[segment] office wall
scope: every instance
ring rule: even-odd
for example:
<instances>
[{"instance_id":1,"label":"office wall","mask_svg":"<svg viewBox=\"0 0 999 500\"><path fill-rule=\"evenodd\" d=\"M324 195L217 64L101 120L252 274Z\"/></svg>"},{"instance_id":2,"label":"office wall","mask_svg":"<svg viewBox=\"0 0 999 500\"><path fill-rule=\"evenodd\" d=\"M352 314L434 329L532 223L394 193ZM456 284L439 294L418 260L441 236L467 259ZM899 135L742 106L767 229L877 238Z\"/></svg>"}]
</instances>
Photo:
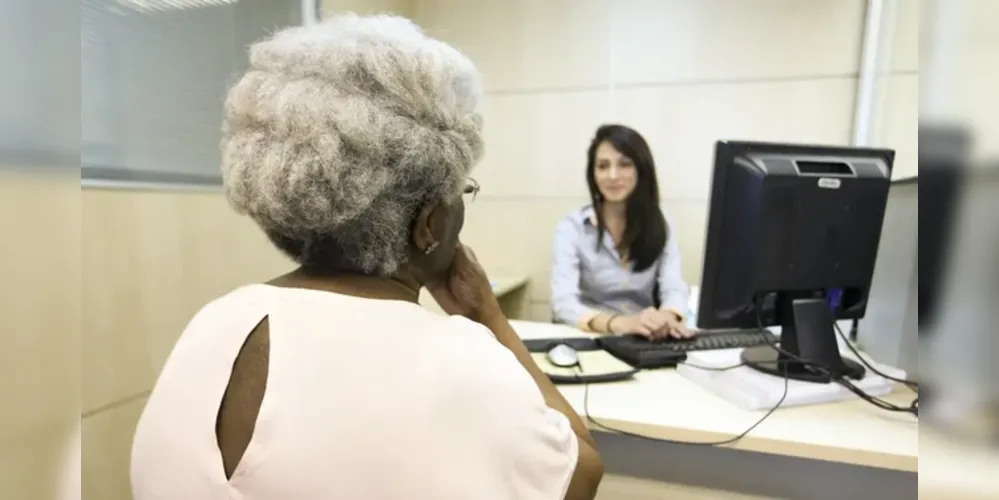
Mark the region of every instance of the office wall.
<instances>
[{"instance_id":1,"label":"office wall","mask_svg":"<svg viewBox=\"0 0 999 500\"><path fill-rule=\"evenodd\" d=\"M918 331L917 316L918 255L917 248L919 199L918 194L918 182L910 180L893 184L889 193L882 232L882 237L871 285L870 302L863 320L858 324L858 338L865 352L880 362L903 369L911 379L918 379Z\"/></svg>"},{"instance_id":2,"label":"office wall","mask_svg":"<svg viewBox=\"0 0 999 500\"><path fill-rule=\"evenodd\" d=\"M954 30L957 37L950 88L952 99L948 106L953 108L952 114L957 121L965 125L974 133L975 141L973 156L977 159L987 159L994 166L999 155L999 113L995 112L996 90L999 86L999 34L995 27L999 24L999 3L991 0L965 0L958 5L949 4L957 9L958 27Z\"/></svg>"},{"instance_id":3,"label":"office wall","mask_svg":"<svg viewBox=\"0 0 999 500\"><path fill-rule=\"evenodd\" d=\"M0 221L4 234L0 274L4 278L0 298L3 326L0 332L0 499L51 499L58 468L75 415L79 390L79 260L78 185L72 180L9 173L9 164L0 166Z\"/></svg>"},{"instance_id":4,"label":"office wall","mask_svg":"<svg viewBox=\"0 0 999 500\"><path fill-rule=\"evenodd\" d=\"M323 15L327 16L343 12L355 12L361 14L370 14L387 13L399 15L406 17L411 17L411 4L410 0L320 0L322 5Z\"/></svg>"},{"instance_id":5,"label":"office wall","mask_svg":"<svg viewBox=\"0 0 999 500\"><path fill-rule=\"evenodd\" d=\"M483 187L480 196L470 207L464 237L493 272L530 274L531 317L542 320L550 317L548 280L552 231L562 215L587 203L584 152L597 125L612 121L636 127L651 144L656 159L663 201L683 254L683 274L691 284L700 281L713 143L718 139L752 139L846 144L850 142L865 10L863 0L511 0L503 2L472 2L456 0L414 0L413 18L430 32L470 55L484 75L486 90L486 155L474 175Z\"/></svg>"},{"instance_id":6,"label":"office wall","mask_svg":"<svg viewBox=\"0 0 999 500\"><path fill-rule=\"evenodd\" d=\"M917 175L919 96L920 75L919 70L920 8L921 0L895 0L892 14L889 19L883 66L879 68L878 87L878 101L872 127L874 145L896 149L896 159L892 177L898 179Z\"/></svg>"},{"instance_id":7,"label":"office wall","mask_svg":"<svg viewBox=\"0 0 999 500\"><path fill-rule=\"evenodd\" d=\"M84 189L80 197L82 228L82 309L83 343L81 348L83 403L83 493L86 500L130 500L128 468L132 434L151 387L171 347L191 316L207 301L239 285L264 280L291 269L290 262L274 250L249 219L237 216L229 209L219 189L190 192L169 191ZM407 7L400 1L387 0L375 2L324 2L324 10L353 10L361 12L402 11ZM5 457L0 457L0 470L6 470Z\"/></svg>"}]
</instances>

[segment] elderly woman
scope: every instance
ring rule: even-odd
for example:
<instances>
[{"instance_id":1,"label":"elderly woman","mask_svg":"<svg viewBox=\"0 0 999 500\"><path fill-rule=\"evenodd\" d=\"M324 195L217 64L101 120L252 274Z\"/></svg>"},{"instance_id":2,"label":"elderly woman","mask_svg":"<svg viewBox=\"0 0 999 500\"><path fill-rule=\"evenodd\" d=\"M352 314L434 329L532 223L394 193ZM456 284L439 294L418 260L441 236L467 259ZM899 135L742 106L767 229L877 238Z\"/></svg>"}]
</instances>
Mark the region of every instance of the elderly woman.
<instances>
[{"instance_id":1,"label":"elderly woman","mask_svg":"<svg viewBox=\"0 0 999 500\"><path fill-rule=\"evenodd\" d=\"M429 38L405 19L348 15L313 26L287 29L250 48L251 70L230 90L225 109L222 167L227 197L235 210L249 215L279 249L298 262L298 269L267 283L241 287L206 305L188 324L164 367L137 427L130 467L136 500L515 499L591 499L602 476L602 464L583 422L536 366L501 311L473 254L458 242L465 212L462 194L475 192L467 176L482 151L479 80L473 64L450 46ZM437 315L416 304L424 285L451 316Z\"/></svg>"}]
</instances>

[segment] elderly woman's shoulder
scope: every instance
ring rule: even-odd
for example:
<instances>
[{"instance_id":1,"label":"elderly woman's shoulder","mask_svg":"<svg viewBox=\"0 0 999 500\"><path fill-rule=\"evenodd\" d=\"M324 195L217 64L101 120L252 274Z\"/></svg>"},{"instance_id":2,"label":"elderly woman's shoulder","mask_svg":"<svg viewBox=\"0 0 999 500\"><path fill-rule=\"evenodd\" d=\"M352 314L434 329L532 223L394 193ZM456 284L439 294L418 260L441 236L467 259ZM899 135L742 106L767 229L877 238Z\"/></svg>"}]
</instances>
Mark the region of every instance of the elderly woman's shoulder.
<instances>
[{"instance_id":1,"label":"elderly woman's shoulder","mask_svg":"<svg viewBox=\"0 0 999 500\"><path fill-rule=\"evenodd\" d=\"M447 329L451 335L442 336L448 348L440 350L439 367L461 377L449 377L451 387L455 395L466 394L478 394L490 400L510 403L510 397L531 399L538 389L527 372L509 349L497 341L493 333L482 325L460 317L453 316L447 319Z\"/></svg>"},{"instance_id":2,"label":"elderly woman's shoulder","mask_svg":"<svg viewBox=\"0 0 999 500\"><path fill-rule=\"evenodd\" d=\"M227 292L212 299L207 302L197 311L192 319L192 323L196 321L205 319L216 315L225 310L237 309L238 310L250 308L254 304L260 302L265 294L267 285L258 284L241 286Z\"/></svg>"}]
</instances>

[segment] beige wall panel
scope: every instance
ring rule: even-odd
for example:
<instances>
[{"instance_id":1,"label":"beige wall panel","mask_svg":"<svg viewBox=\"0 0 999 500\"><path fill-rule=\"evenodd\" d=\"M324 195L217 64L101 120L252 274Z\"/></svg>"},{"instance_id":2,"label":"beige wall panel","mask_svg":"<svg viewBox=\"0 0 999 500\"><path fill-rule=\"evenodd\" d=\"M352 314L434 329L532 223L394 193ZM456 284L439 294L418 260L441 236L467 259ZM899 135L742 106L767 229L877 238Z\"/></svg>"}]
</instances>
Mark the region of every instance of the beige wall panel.
<instances>
[{"instance_id":1,"label":"beige wall panel","mask_svg":"<svg viewBox=\"0 0 999 500\"><path fill-rule=\"evenodd\" d=\"M414 19L432 35L453 45L471 58L483 75L485 88L490 91L591 87L605 85L609 82L610 14L610 0L508 0L500 1L472 0L414 0Z\"/></svg>"},{"instance_id":2,"label":"beige wall panel","mask_svg":"<svg viewBox=\"0 0 999 500\"><path fill-rule=\"evenodd\" d=\"M89 411L150 389L174 343L194 314L209 301L243 284L265 280L292 269L292 263L275 250L251 221L232 212L219 192L196 193L86 190L82 194L83 242L83 342L81 353L83 362L84 412Z\"/></svg>"},{"instance_id":3,"label":"beige wall panel","mask_svg":"<svg viewBox=\"0 0 999 500\"><path fill-rule=\"evenodd\" d=\"M610 120L610 94L604 91L544 94L491 95L486 99L484 132L485 155L471 175L481 184L483 195L506 197L557 198L588 197L585 176L586 154L589 143L598 126Z\"/></svg>"},{"instance_id":4,"label":"beige wall panel","mask_svg":"<svg viewBox=\"0 0 999 500\"><path fill-rule=\"evenodd\" d=\"M78 179L1 173L0 178L0 223L4 236L0 273L3 279L0 306L4 320L0 337L0 443L36 435L40 430L65 425L78 413L79 383L80 303L80 240Z\"/></svg>"},{"instance_id":5,"label":"beige wall panel","mask_svg":"<svg viewBox=\"0 0 999 500\"><path fill-rule=\"evenodd\" d=\"M326 16L344 12L354 12L360 14L369 14L390 13L404 16L405 17L411 17L411 2L408 0L321 0L323 15Z\"/></svg>"},{"instance_id":6,"label":"beige wall panel","mask_svg":"<svg viewBox=\"0 0 999 500\"><path fill-rule=\"evenodd\" d=\"M85 418L83 424L83 500L131 500L130 473L130 462L132 442L137 423L146 402L146 398L138 398L121 405Z\"/></svg>"},{"instance_id":7,"label":"beige wall panel","mask_svg":"<svg viewBox=\"0 0 999 500\"><path fill-rule=\"evenodd\" d=\"M884 87L882 98L881 132L875 140L874 144L897 150L892 176L896 178L910 177L918 174L918 144L919 74L897 74L885 77L881 83Z\"/></svg>"},{"instance_id":8,"label":"beige wall panel","mask_svg":"<svg viewBox=\"0 0 999 500\"><path fill-rule=\"evenodd\" d=\"M756 79L853 75L858 71L865 5L863 0L614 0L613 5L613 73L616 83L638 83L717 80L749 80Z\"/></svg>"},{"instance_id":9,"label":"beige wall panel","mask_svg":"<svg viewBox=\"0 0 999 500\"><path fill-rule=\"evenodd\" d=\"M920 30L920 6L926 0L896 0L896 6L894 24L892 28L892 36L890 54L890 67L892 72L915 72L919 70Z\"/></svg>"},{"instance_id":10,"label":"beige wall panel","mask_svg":"<svg viewBox=\"0 0 999 500\"><path fill-rule=\"evenodd\" d=\"M838 144L847 145L851 139L853 104L856 82L850 78L757 83L638 88L617 91L619 121L638 129L650 143L656 160L661 192L664 199L705 199L708 195L715 142L720 139L766 140L771 141Z\"/></svg>"}]
</instances>

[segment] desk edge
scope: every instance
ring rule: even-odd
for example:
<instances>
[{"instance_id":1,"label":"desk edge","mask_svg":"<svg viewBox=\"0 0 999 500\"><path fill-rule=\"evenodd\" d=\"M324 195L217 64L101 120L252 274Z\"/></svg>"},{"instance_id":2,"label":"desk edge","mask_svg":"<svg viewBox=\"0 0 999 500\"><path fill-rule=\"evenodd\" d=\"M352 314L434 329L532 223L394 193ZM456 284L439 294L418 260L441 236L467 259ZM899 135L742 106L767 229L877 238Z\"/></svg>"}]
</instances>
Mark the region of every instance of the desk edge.
<instances>
[{"instance_id":1,"label":"desk edge","mask_svg":"<svg viewBox=\"0 0 999 500\"><path fill-rule=\"evenodd\" d=\"M842 448L789 441L771 438L754 437L750 434L738 441L721 447L729 449L840 463L852 465L909 472L918 472L918 455L911 456L872 451ZM723 440L733 435L725 433L685 428L660 426L601 418L599 423L617 430L666 441L691 442L711 442ZM611 433L602 429L591 421L587 421L587 425L592 431ZM586 420L586 416L581 414L582 419Z\"/></svg>"}]
</instances>

